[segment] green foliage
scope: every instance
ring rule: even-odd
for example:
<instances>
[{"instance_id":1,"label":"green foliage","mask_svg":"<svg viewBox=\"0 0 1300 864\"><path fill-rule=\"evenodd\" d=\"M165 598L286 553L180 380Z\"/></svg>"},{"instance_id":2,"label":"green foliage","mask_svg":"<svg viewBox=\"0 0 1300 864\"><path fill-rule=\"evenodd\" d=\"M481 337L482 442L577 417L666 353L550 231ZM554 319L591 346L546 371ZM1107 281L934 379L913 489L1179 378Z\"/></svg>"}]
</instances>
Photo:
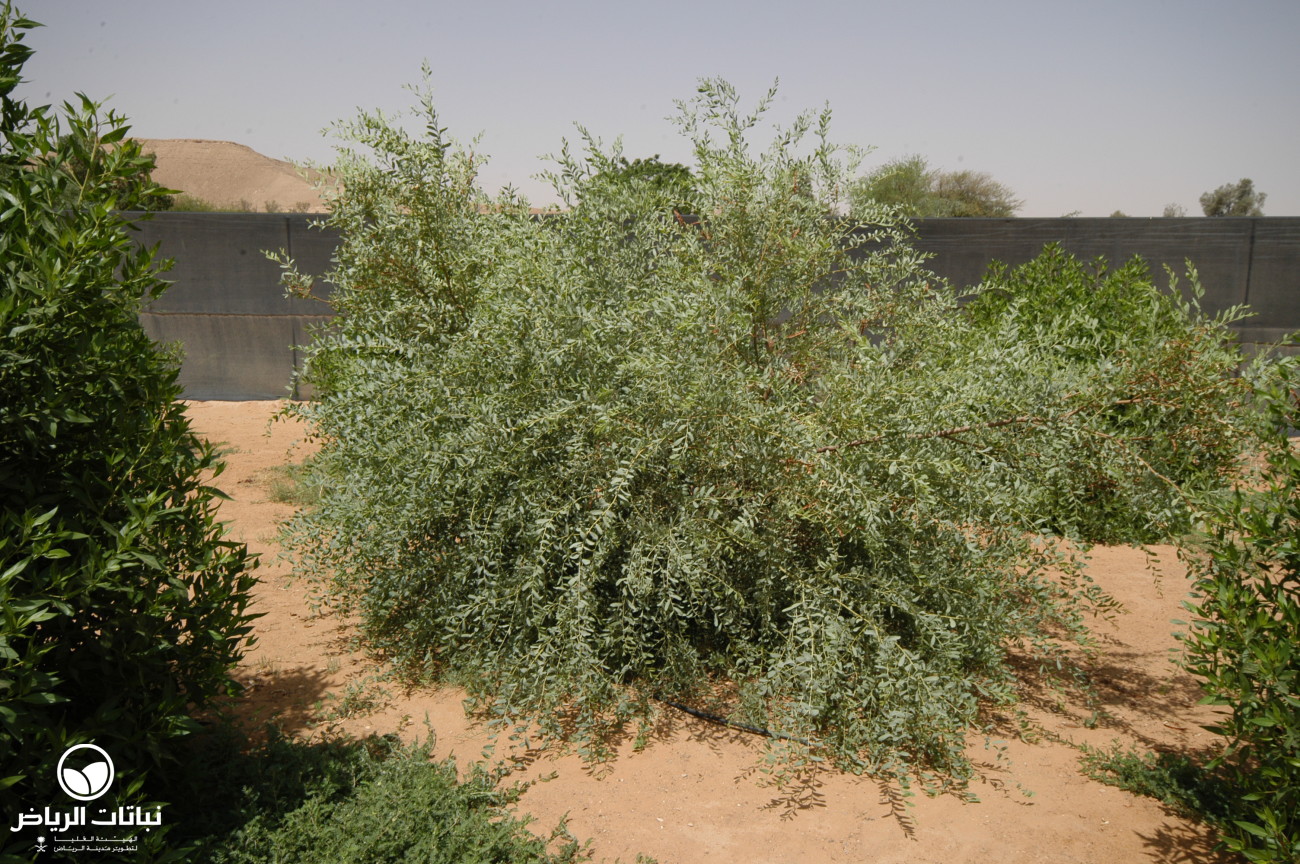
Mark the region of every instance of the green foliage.
<instances>
[{"instance_id":1,"label":"green foliage","mask_svg":"<svg viewBox=\"0 0 1300 864\"><path fill-rule=\"evenodd\" d=\"M1262 206L1267 197L1266 193L1257 192L1254 188L1253 181L1248 178L1243 178L1234 184L1225 184L1210 192L1204 193L1199 199L1205 217L1229 217L1233 216L1252 217L1263 216Z\"/></svg>"},{"instance_id":2,"label":"green foliage","mask_svg":"<svg viewBox=\"0 0 1300 864\"><path fill-rule=\"evenodd\" d=\"M1215 776L1186 756L1167 752L1141 754L1122 748L1117 742L1107 749L1097 749L1084 746L1082 763L1085 773L1091 778L1136 794L1157 799L1182 816L1220 823L1231 811L1237 791L1224 778Z\"/></svg>"},{"instance_id":3,"label":"green foliage","mask_svg":"<svg viewBox=\"0 0 1300 864\"><path fill-rule=\"evenodd\" d=\"M933 186L934 194L942 203L940 211L933 215L949 217L1012 217L1022 204L1009 188L997 182L988 173L963 170L937 173Z\"/></svg>"},{"instance_id":4,"label":"green foliage","mask_svg":"<svg viewBox=\"0 0 1300 864\"><path fill-rule=\"evenodd\" d=\"M432 762L429 744L404 747L390 739L330 740L312 745L289 741L272 732L264 745L251 748L230 732L200 736L185 756L189 780L178 782L168 792L178 803L170 812L178 825L174 842L194 860L216 864L244 862L374 862L575 862L586 858L560 825L548 841L530 834L523 823L504 812L511 793L498 788L498 779L477 766L460 781L454 761Z\"/></svg>"},{"instance_id":5,"label":"green foliage","mask_svg":"<svg viewBox=\"0 0 1300 864\"><path fill-rule=\"evenodd\" d=\"M321 703L319 716L326 721L330 721L360 717L372 714L384 707L391 699L391 693L374 679L369 679L348 682L341 696L332 693L327 696L330 705L328 709Z\"/></svg>"},{"instance_id":6,"label":"green foliage","mask_svg":"<svg viewBox=\"0 0 1300 864\"><path fill-rule=\"evenodd\" d=\"M1036 259L1013 269L995 262L967 310L978 330L995 340L1036 354L1051 368L1050 377L1064 390L1090 393L1107 405L1073 448L1065 450L1041 480L1040 494L1026 504L1029 510L1046 521L1055 532L1096 542L1153 542L1191 529L1190 495L1221 487L1233 471L1244 440L1255 433L1251 417L1240 409L1250 396L1248 380L1234 374L1241 360L1226 327L1246 314L1238 307L1211 318L1199 312L1201 288L1195 272L1189 266L1187 299L1183 299L1171 273L1169 290L1160 290L1140 257L1108 272L1104 259L1083 263L1053 243Z\"/></svg>"},{"instance_id":7,"label":"green foliage","mask_svg":"<svg viewBox=\"0 0 1300 864\"><path fill-rule=\"evenodd\" d=\"M319 491L310 485L311 471L304 465L300 463L277 466L269 470L268 497L273 502L290 504L301 507L315 505L319 500Z\"/></svg>"},{"instance_id":8,"label":"green foliage","mask_svg":"<svg viewBox=\"0 0 1300 864\"><path fill-rule=\"evenodd\" d=\"M924 158L919 156L910 156L887 164L874 171L853 186L851 200L857 205L870 201L897 208L902 214L914 218L936 215L941 208L941 202L936 201L933 192L933 173Z\"/></svg>"},{"instance_id":9,"label":"green foliage","mask_svg":"<svg viewBox=\"0 0 1300 864\"><path fill-rule=\"evenodd\" d=\"M0 687L0 752L5 754L0 813L65 800L55 792L55 764L68 745L92 740L110 753L120 767L121 804L140 802L142 774L165 758L165 742L191 729L190 709L231 688L227 673L248 630L249 557L243 546L225 540L213 507L219 493L207 484L220 469L210 447L196 438L178 401L177 360L159 352L136 322L139 308L163 288L152 251L134 248L119 209L139 209L157 190L138 180L148 161L127 137L125 121L82 97L78 106L65 105L62 120L47 108L30 108L8 95L29 52L19 42L32 25L6 5L0 11L3 139L0 143L0 392ZM80 158L96 169L79 177L68 166ZM87 159L87 141L103 148Z\"/></svg>"},{"instance_id":10,"label":"green foliage","mask_svg":"<svg viewBox=\"0 0 1300 864\"><path fill-rule=\"evenodd\" d=\"M1253 861L1282 862L1300 859L1300 457L1287 433L1300 425L1299 380L1294 360L1286 361L1283 383L1262 393L1262 402L1273 425L1259 484L1237 490L1210 504L1212 521L1204 555L1192 558L1200 604L1188 607L1199 616L1185 640L1185 668L1202 678L1207 702L1228 709L1214 729L1230 741L1229 749L1215 764L1225 772L1242 805L1222 826L1229 846Z\"/></svg>"},{"instance_id":11,"label":"green foliage","mask_svg":"<svg viewBox=\"0 0 1300 864\"><path fill-rule=\"evenodd\" d=\"M998 326L961 314L956 293L926 272L896 211L874 206L870 222L836 216L853 167L829 141L829 113L800 116L760 154L750 148L773 94L748 113L726 83L706 80L676 120L693 147L697 222L676 218L650 184L606 182L621 158L584 133L581 157L564 145L551 178L572 211L547 221L529 217L527 203L508 193L490 202L473 183L478 158L448 140L426 95L418 138L369 113L339 129L371 155L342 149L336 173L342 188L329 221L344 233L330 281L339 318L312 345L306 371L318 400L298 407L319 436L319 506L299 514L288 530L302 572L357 617L373 645L410 671L465 682L482 708L507 723L529 719L599 755L605 733L650 712L654 695L708 707L739 721L815 741L810 749L779 740L783 759L830 759L850 768L906 774L933 769L962 778L969 770L965 734L981 717L981 701L1010 701L1016 686L1005 653L1012 644L1048 659L1061 639L1084 639L1084 615L1109 603L1042 533L1050 522L1026 507L1065 485L1055 467L1074 458L1073 475L1113 475L1123 500L1144 501L1152 472L1132 455L1134 442L1156 437L1199 388L1217 392L1224 369L1169 351L1168 361L1189 373L1169 391L1138 390L1078 358L1072 376L1055 344L1019 343L1014 314ZM1182 514L1162 489L1152 531ZM1204 414L1205 437L1234 434L1230 420ZM301 292L312 283L286 260L286 283ZM1116 412L1135 418L1116 433Z\"/></svg>"},{"instance_id":12,"label":"green foliage","mask_svg":"<svg viewBox=\"0 0 1300 864\"><path fill-rule=\"evenodd\" d=\"M850 193L850 200L857 211L862 212L873 204L890 206L908 218L990 217L1012 217L1022 204L1007 187L993 180L987 173L968 171L942 171L930 168L922 156L910 156L887 164L854 183Z\"/></svg>"},{"instance_id":13,"label":"green foliage","mask_svg":"<svg viewBox=\"0 0 1300 864\"><path fill-rule=\"evenodd\" d=\"M662 163L657 154L647 159L639 158L630 162L624 157L618 156L591 182L621 184L626 184L631 187L645 187L653 196L660 196L667 202L670 209L683 216L696 215L694 180L689 169L679 163Z\"/></svg>"},{"instance_id":14,"label":"green foliage","mask_svg":"<svg viewBox=\"0 0 1300 864\"><path fill-rule=\"evenodd\" d=\"M254 212L253 204L245 199L237 203L225 205L219 205L189 194L181 193L175 196L173 204L169 209L180 212Z\"/></svg>"},{"instance_id":15,"label":"green foliage","mask_svg":"<svg viewBox=\"0 0 1300 864\"><path fill-rule=\"evenodd\" d=\"M174 190L163 189L152 181L152 173L156 166L156 159L152 154L138 153L138 160L134 175L124 173L120 164L107 171L105 161L108 151L95 136L96 129L74 128L60 140L60 150L63 154L65 168L76 182L73 187L75 197L70 200L69 207L80 206L79 198L86 189L98 189L97 193L131 205L129 209L149 211L170 211L175 203Z\"/></svg>"}]
</instances>

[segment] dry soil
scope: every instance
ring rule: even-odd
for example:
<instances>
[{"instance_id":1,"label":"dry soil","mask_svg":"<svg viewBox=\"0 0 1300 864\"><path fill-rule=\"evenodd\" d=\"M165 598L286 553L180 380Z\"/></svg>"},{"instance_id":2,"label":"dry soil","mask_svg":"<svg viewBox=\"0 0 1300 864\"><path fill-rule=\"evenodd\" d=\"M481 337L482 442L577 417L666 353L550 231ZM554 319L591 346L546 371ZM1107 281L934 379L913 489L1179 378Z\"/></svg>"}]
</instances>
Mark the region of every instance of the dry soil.
<instances>
[{"instance_id":1,"label":"dry soil","mask_svg":"<svg viewBox=\"0 0 1300 864\"><path fill-rule=\"evenodd\" d=\"M763 740L667 710L649 745L635 752L629 743L613 763L593 769L572 754L530 752L518 779L535 781L517 804L546 833L565 815L573 835L589 839L595 859L632 861L642 852L664 862L1000 862L1088 862L1092 864L1229 861L1214 854L1208 828L1175 816L1159 803L1095 782L1080 772L1078 744L1207 749L1218 743L1200 727L1212 719L1211 709L1199 706L1196 682L1173 663L1176 625L1189 585L1172 549L1160 548L1154 570L1141 550L1101 547L1093 552L1092 578L1122 602L1126 613L1094 627L1103 647L1093 666L1101 705L1089 705L1079 696L1030 685L1022 708L1037 734L1017 737L1010 722L1000 753L973 736L969 751L983 775L971 788L980 802L919 795L906 805L891 786L827 770L808 777L798 788L781 790L766 784L760 771ZM292 581L276 541L277 526L294 508L270 500L276 467L304 458L303 428L291 422L268 423L280 405L273 402L191 402L189 410L199 432L225 448L229 467L217 482L231 497L220 510L235 536L263 556L256 596L256 642L237 672L247 689L238 710L249 721L273 720L297 736L317 736L332 728L355 734L395 732L408 739L435 732L438 755L454 754L460 761L478 759L489 739L484 729L464 716L461 693L449 687L407 692L378 679L381 669L353 647L348 622L314 613L307 585ZM374 700L375 710L334 720L346 698L348 707Z\"/></svg>"}]
</instances>

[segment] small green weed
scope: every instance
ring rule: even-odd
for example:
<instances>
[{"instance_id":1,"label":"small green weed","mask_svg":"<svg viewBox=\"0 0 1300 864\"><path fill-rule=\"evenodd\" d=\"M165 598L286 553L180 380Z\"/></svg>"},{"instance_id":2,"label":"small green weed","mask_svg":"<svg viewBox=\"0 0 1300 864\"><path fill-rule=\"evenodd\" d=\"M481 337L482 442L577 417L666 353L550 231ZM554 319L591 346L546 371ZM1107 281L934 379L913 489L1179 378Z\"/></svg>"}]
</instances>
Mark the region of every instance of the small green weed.
<instances>
[{"instance_id":1,"label":"small green weed","mask_svg":"<svg viewBox=\"0 0 1300 864\"><path fill-rule=\"evenodd\" d=\"M316 505L320 499L319 489L304 482L308 476L308 470L304 464L288 464L269 469L267 473L267 491L269 499L274 502L289 504L300 507L308 507Z\"/></svg>"},{"instance_id":2,"label":"small green weed","mask_svg":"<svg viewBox=\"0 0 1300 864\"><path fill-rule=\"evenodd\" d=\"M253 670L259 674L268 675L273 675L277 674L281 671L280 662L274 658L266 657L260 657L253 664Z\"/></svg>"},{"instance_id":3,"label":"small green weed","mask_svg":"<svg viewBox=\"0 0 1300 864\"><path fill-rule=\"evenodd\" d=\"M391 698L391 693L370 677L362 680L349 682L344 688L342 695L331 694L326 698L334 703L332 707L321 712L322 721L330 721L362 717L380 710Z\"/></svg>"},{"instance_id":4,"label":"small green weed","mask_svg":"<svg viewBox=\"0 0 1300 864\"><path fill-rule=\"evenodd\" d=\"M1185 755L1165 752L1142 754L1123 748L1116 741L1106 750L1084 745L1081 763L1085 774L1093 779L1134 793L1159 800L1181 815L1209 822L1217 822L1227 818L1232 800L1231 791L1221 779Z\"/></svg>"}]
</instances>

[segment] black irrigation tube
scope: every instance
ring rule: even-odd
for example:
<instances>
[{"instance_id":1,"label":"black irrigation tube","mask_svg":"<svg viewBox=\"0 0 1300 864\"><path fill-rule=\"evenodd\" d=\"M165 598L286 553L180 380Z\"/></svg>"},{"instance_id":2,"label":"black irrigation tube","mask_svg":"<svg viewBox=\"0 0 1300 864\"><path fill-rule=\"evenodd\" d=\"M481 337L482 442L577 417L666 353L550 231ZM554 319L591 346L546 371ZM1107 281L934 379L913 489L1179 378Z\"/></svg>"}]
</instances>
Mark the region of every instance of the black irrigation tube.
<instances>
[{"instance_id":1,"label":"black irrigation tube","mask_svg":"<svg viewBox=\"0 0 1300 864\"><path fill-rule=\"evenodd\" d=\"M697 709L655 695L651 697L656 701L690 715L709 722L758 735L775 739L792 741L810 747L816 747L813 743L803 738L731 720L721 716Z\"/></svg>"}]
</instances>

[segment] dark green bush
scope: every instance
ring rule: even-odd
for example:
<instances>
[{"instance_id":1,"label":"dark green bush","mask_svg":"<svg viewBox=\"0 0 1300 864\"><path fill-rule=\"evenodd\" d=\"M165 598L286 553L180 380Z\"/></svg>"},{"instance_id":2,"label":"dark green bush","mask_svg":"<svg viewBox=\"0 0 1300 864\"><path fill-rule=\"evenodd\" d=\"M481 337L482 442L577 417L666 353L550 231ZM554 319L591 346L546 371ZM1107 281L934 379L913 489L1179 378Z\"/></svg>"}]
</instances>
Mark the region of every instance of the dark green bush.
<instances>
[{"instance_id":1,"label":"dark green bush","mask_svg":"<svg viewBox=\"0 0 1300 864\"><path fill-rule=\"evenodd\" d=\"M1185 668L1201 677L1207 701L1226 710L1214 729L1228 739L1229 749L1209 767L1226 777L1237 804L1220 824L1229 846L1253 861L1283 863L1300 860L1300 454L1288 433L1300 425L1299 375L1294 360L1287 361L1285 383L1260 394L1272 426L1261 481L1214 501L1209 508L1211 530L1204 553L1192 556L1199 603L1188 607L1198 616L1185 640Z\"/></svg>"},{"instance_id":2,"label":"dark green bush","mask_svg":"<svg viewBox=\"0 0 1300 864\"><path fill-rule=\"evenodd\" d=\"M171 810L177 826L170 840L192 860L225 864L275 861L284 864L419 862L457 864L461 862L570 862L584 859L577 844L558 827L547 841L528 833L523 823L505 812L513 793L478 766L461 778L453 761L432 762L428 743L405 747L388 738L332 739L312 744L286 740L270 729L267 741L257 746L232 730L218 729L189 739L184 749L185 775L173 775L164 793L177 802Z\"/></svg>"},{"instance_id":3,"label":"dark green bush","mask_svg":"<svg viewBox=\"0 0 1300 864\"><path fill-rule=\"evenodd\" d=\"M0 15L0 275L0 616L0 813L64 802L55 785L55 764L67 746L92 740L109 752L119 768L119 803L139 802L145 773L165 759L167 742L192 728L191 709L231 687L227 669L239 657L249 626L245 609L252 580L247 549L224 538L213 508L219 493L208 484L219 466L210 447L195 437L178 399L177 361L154 346L136 321L140 305L163 288L152 251L134 248L121 209L141 209L158 188L134 181L148 161L127 138L125 121L82 97L59 116L47 107L31 108L11 96L30 51L21 44L23 31L34 25L5 5Z\"/></svg>"},{"instance_id":4,"label":"dark green bush","mask_svg":"<svg viewBox=\"0 0 1300 864\"><path fill-rule=\"evenodd\" d=\"M1198 304L1202 291L1194 270L1189 269L1188 299L1183 299L1171 274L1169 290L1160 289L1140 257L1109 271L1104 260L1084 263L1052 243L1036 259L1014 268L995 263L967 311L978 330L1003 344L1040 354L1047 374L1063 389L1090 393L1107 403L1077 450L1060 452L1060 462L1043 474L1039 493L1026 507L1056 532L1094 542L1155 542L1191 529L1190 499L1200 492L1222 487L1235 468L1243 443L1258 421L1241 407L1250 400L1248 379L1233 377L1242 359L1226 326L1247 313L1238 307L1213 317L1202 314ZM1098 450L1111 450L1114 458L1096 459Z\"/></svg>"}]
</instances>

